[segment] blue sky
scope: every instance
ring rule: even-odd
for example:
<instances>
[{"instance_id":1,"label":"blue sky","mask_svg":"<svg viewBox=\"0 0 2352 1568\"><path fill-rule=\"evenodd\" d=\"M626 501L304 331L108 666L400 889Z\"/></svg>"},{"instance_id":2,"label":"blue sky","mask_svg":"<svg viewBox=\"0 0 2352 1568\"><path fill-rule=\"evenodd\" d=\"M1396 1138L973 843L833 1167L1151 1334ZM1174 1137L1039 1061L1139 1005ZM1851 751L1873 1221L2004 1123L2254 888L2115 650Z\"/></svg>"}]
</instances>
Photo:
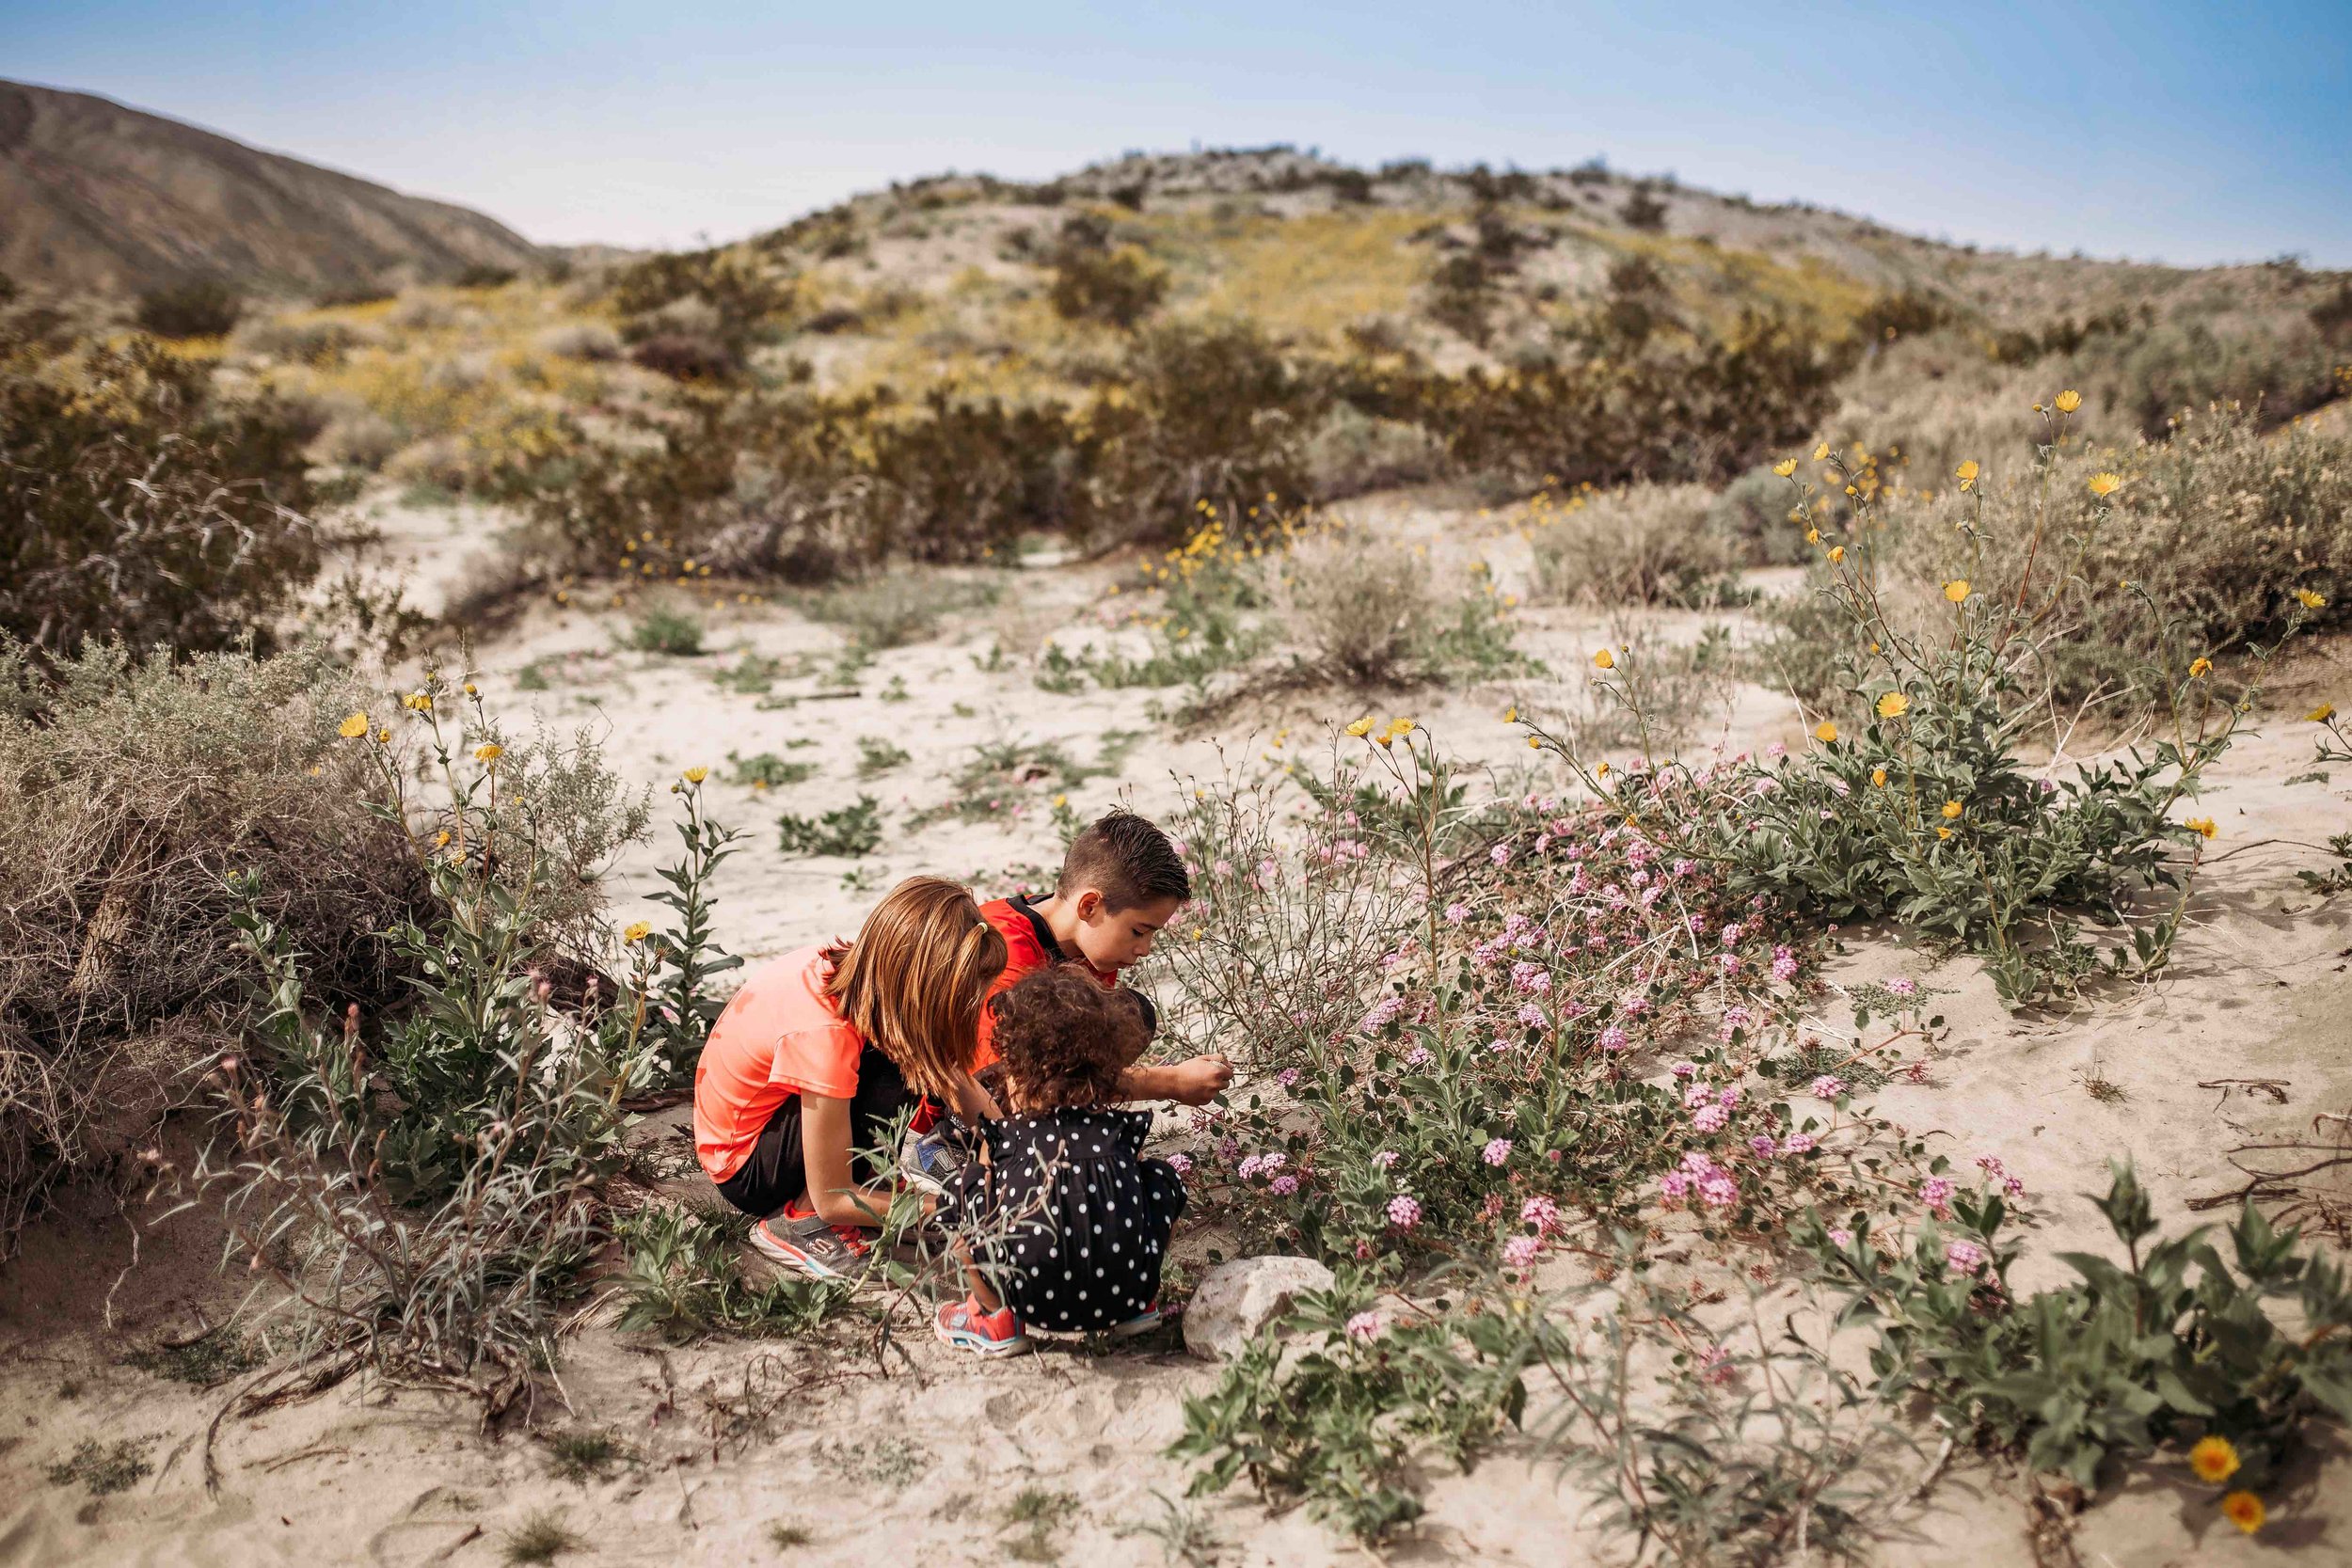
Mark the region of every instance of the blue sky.
<instances>
[{"instance_id":1,"label":"blue sky","mask_svg":"<svg viewBox=\"0 0 2352 1568\"><path fill-rule=\"evenodd\" d=\"M1648 6L1432 0L1307 8L1276 4L823 4L777 3L277 5L0 0L0 75L91 91L414 191L478 206L540 241L680 245L743 235L887 180L953 168L1041 178L1120 150L1291 142L1362 163L1406 155L1548 168L1603 152L1614 166L1768 199L1807 198L1955 241L2197 263L2300 253L2313 265L2352 267L2352 0L2280 0L2266 7L2095 3L1777 6L1701 0Z\"/></svg>"}]
</instances>

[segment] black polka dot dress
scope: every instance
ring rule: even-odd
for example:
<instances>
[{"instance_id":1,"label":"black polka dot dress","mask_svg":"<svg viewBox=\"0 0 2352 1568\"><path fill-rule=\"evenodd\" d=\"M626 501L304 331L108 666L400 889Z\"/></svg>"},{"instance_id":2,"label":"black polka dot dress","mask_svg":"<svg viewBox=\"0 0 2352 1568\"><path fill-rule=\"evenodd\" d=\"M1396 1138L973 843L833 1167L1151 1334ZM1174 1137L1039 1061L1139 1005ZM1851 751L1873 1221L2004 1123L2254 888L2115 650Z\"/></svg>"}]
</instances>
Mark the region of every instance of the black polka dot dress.
<instances>
[{"instance_id":1,"label":"black polka dot dress","mask_svg":"<svg viewBox=\"0 0 2352 1568\"><path fill-rule=\"evenodd\" d=\"M1152 1123L1150 1113L1068 1108L984 1123L991 1162L968 1165L960 1175L941 1217L967 1239L980 1270L1025 1327L1052 1332L1078 1332L1114 1327L1145 1312L1156 1299L1168 1235L1187 1198L1181 1180L1166 1162L1139 1157Z\"/></svg>"}]
</instances>

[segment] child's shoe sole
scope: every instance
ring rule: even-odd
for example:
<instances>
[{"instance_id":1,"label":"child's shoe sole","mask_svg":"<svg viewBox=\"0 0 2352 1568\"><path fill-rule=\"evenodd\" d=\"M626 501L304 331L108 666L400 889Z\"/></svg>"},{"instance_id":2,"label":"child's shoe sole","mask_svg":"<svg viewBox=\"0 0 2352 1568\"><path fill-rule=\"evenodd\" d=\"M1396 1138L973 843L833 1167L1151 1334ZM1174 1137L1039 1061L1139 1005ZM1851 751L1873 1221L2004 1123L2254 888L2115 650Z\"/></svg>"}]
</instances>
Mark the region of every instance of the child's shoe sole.
<instances>
[{"instance_id":1,"label":"child's shoe sole","mask_svg":"<svg viewBox=\"0 0 2352 1568\"><path fill-rule=\"evenodd\" d=\"M957 1329L934 1323L935 1336L943 1344L988 1359L1001 1359L1024 1354L1031 1348L1025 1335L1008 1339L993 1338L962 1329Z\"/></svg>"}]
</instances>

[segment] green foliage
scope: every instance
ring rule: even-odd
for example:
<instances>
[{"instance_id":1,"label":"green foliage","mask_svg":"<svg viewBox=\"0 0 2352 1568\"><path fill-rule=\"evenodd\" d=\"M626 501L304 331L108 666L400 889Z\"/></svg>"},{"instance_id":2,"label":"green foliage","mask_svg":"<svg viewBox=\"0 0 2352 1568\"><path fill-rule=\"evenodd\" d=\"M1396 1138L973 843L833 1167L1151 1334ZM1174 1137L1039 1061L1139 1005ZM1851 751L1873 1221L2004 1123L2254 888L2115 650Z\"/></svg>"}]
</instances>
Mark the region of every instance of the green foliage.
<instances>
[{"instance_id":1,"label":"green foliage","mask_svg":"<svg viewBox=\"0 0 2352 1568\"><path fill-rule=\"evenodd\" d=\"M1093 214L1075 214L1066 220L1049 259L1053 274L1048 295L1057 312L1067 320L1090 322L1131 331L1155 309L1167 293L1170 277L1139 245L1113 244L1109 224Z\"/></svg>"},{"instance_id":2,"label":"green foliage","mask_svg":"<svg viewBox=\"0 0 2352 1568\"><path fill-rule=\"evenodd\" d=\"M139 295L134 317L140 329L160 338L182 340L227 336L236 325L244 310L244 298L234 286L219 278L206 278L161 287Z\"/></svg>"},{"instance_id":3,"label":"green foliage","mask_svg":"<svg viewBox=\"0 0 2352 1568\"><path fill-rule=\"evenodd\" d=\"M711 820L705 813L699 785L681 783L671 788L685 799L685 816L675 824L681 846L680 860L657 873L665 886L652 899L671 911L674 918L666 928L651 931L644 940L644 951L659 978L640 990L646 1011L644 1039L659 1053L654 1063L664 1075L691 1083L706 1038L726 1001L712 989L716 976L741 967L741 958L726 954L716 943L708 886L719 865L734 852L739 833Z\"/></svg>"},{"instance_id":4,"label":"green foliage","mask_svg":"<svg viewBox=\"0 0 2352 1568\"><path fill-rule=\"evenodd\" d=\"M1345 1286L1301 1297L1290 1327L1321 1335L1311 1348L1294 1354L1279 1334L1260 1334L1245 1344L1208 1393L1184 1400L1184 1432L1168 1452L1201 1465L1189 1489L1194 1497L1220 1492L1244 1476L1271 1499L1304 1499L1312 1514L1370 1544L1408 1525L1422 1513L1410 1472L1426 1455L1467 1468L1525 1411L1529 1338L1511 1325L1509 1308L1472 1305L1441 1316L1406 1315L1367 1333L1350 1333L1347 1321L1363 1303L1361 1292Z\"/></svg>"},{"instance_id":5,"label":"green foliage","mask_svg":"<svg viewBox=\"0 0 2352 1568\"><path fill-rule=\"evenodd\" d=\"M212 1388L261 1364L262 1356L256 1349L224 1325L182 1341L168 1341L132 1353L124 1363L149 1374L202 1388Z\"/></svg>"},{"instance_id":6,"label":"green foliage","mask_svg":"<svg viewBox=\"0 0 2352 1568\"><path fill-rule=\"evenodd\" d=\"M756 1283L746 1279L742 1269L748 1219L652 1205L624 1219L618 1230L628 1262L616 1286L624 1307L617 1325L626 1332L653 1332L675 1343L721 1333L758 1337L796 1337L813 1331L849 1308L853 1288L837 1281L816 1281L779 1272Z\"/></svg>"},{"instance_id":7,"label":"green foliage","mask_svg":"<svg viewBox=\"0 0 2352 1568\"><path fill-rule=\"evenodd\" d=\"M577 1482L604 1478L617 1465L632 1461L636 1456L633 1450L612 1432L600 1429L558 1432L545 1438L552 1472L558 1479Z\"/></svg>"},{"instance_id":8,"label":"green foliage","mask_svg":"<svg viewBox=\"0 0 2352 1568\"><path fill-rule=\"evenodd\" d=\"M590 1543L566 1527L560 1510L544 1510L528 1516L521 1525L502 1537L501 1544L505 1562L512 1565L551 1565L560 1556L588 1549Z\"/></svg>"},{"instance_id":9,"label":"green foliage","mask_svg":"<svg viewBox=\"0 0 2352 1568\"><path fill-rule=\"evenodd\" d=\"M121 1438L107 1446L95 1439L81 1440L69 1457L47 1467L45 1474L51 1485L61 1487L82 1484L93 1497L123 1493L154 1471L146 1450L156 1441L153 1437Z\"/></svg>"},{"instance_id":10,"label":"green foliage","mask_svg":"<svg viewBox=\"0 0 2352 1568\"><path fill-rule=\"evenodd\" d=\"M0 515L11 519L0 532L0 631L27 644L43 664L78 654L87 639L118 639L137 653L158 647L191 654L275 640L282 615L321 569L324 544L303 448L318 431L298 411L265 395L231 404L215 393L209 369L140 338L120 348L90 346L70 364L53 363L0 333Z\"/></svg>"},{"instance_id":11,"label":"green foliage","mask_svg":"<svg viewBox=\"0 0 2352 1568\"><path fill-rule=\"evenodd\" d=\"M858 743L859 760L857 772L861 779L873 778L902 766L910 760L912 754L908 751L882 737L867 736L859 737Z\"/></svg>"},{"instance_id":12,"label":"green foliage","mask_svg":"<svg viewBox=\"0 0 2352 1568\"><path fill-rule=\"evenodd\" d=\"M2009 1212L2000 1196L1954 1195L1948 1218L1928 1221L1913 1239L1874 1239L1864 1215L1843 1246L1817 1231L1813 1242L1831 1278L1853 1292L1843 1315L1876 1326L1871 1366L1889 1397L1924 1394L1954 1430L2005 1449L2021 1450L2033 1469L2063 1472L2089 1491L2119 1465L2196 1434L2227 1438L2244 1464L2232 1484L2258 1492L2274 1481L2315 1415L2352 1422L2352 1297L2339 1264L2298 1249L2299 1232L2275 1230L2249 1201L2228 1232L2228 1259L2207 1241L2209 1227L2160 1240L2149 1199L2129 1165L2117 1164L2107 1195L2096 1201L2124 1256L2060 1253L2080 1282L2015 1298L2007 1280L2018 1249L1999 1235ZM2280 1327L2266 1302L2292 1301L2293 1330Z\"/></svg>"},{"instance_id":13,"label":"green foliage","mask_svg":"<svg viewBox=\"0 0 2352 1568\"><path fill-rule=\"evenodd\" d=\"M762 789L792 786L804 783L818 772L818 765L812 762L788 760L773 752L760 752L747 759L731 751L727 759L731 767L730 782L738 785Z\"/></svg>"},{"instance_id":14,"label":"green foliage","mask_svg":"<svg viewBox=\"0 0 2352 1568\"><path fill-rule=\"evenodd\" d=\"M659 604L647 607L633 623L629 636L630 645L641 651L673 657L698 657L703 651L704 626L699 617L676 606Z\"/></svg>"},{"instance_id":15,"label":"green foliage","mask_svg":"<svg viewBox=\"0 0 2352 1568\"><path fill-rule=\"evenodd\" d=\"M861 794L854 803L826 812L816 817L787 812L778 818L779 847L786 855L861 858L880 847L882 832L879 801L872 796Z\"/></svg>"}]
</instances>

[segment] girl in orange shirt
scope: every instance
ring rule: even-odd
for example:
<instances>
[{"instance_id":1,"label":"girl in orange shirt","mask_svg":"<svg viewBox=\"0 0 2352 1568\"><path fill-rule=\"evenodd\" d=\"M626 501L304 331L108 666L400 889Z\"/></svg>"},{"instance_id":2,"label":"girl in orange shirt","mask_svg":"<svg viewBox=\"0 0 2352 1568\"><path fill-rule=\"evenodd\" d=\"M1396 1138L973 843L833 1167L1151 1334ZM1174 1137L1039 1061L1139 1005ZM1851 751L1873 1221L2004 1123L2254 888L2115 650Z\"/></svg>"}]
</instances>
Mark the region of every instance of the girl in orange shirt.
<instances>
[{"instance_id":1,"label":"girl in orange shirt","mask_svg":"<svg viewBox=\"0 0 2352 1568\"><path fill-rule=\"evenodd\" d=\"M897 1151L882 1149L898 1117L929 1094L976 1123L999 1113L971 1074L982 1002L1007 962L1007 945L962 886L942 879L917 876L899 884L869 913L853 941L798 950L767 965L739 990L713 1026L697 1069L693 1119L698 1160L730 1205L761 1218L750 1236L755 1249L798 1272L823 1278L851 1277L864 1267L868 1231L879 1227L894 1196L886 1178Z\"/></svg>"}]
</instances>

